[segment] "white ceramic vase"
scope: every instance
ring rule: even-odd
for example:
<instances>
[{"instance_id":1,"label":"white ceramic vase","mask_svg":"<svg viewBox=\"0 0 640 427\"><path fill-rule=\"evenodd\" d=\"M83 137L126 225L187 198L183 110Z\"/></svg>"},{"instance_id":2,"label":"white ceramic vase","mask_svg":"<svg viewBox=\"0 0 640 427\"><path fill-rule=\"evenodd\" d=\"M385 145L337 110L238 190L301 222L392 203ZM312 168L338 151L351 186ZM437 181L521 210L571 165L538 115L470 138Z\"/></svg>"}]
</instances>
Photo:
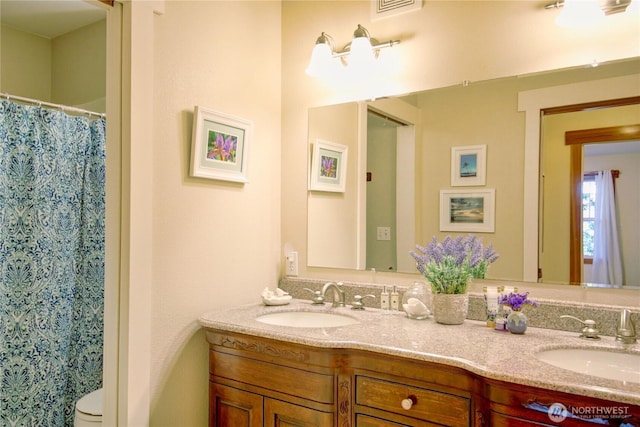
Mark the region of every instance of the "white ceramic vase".
<instances>
[{"instance_id":1,"label":"white ceramic vase","mask_svg":"<svg viewBox=\"0 0 640 427\"><path fill-rule=\"evenodd\" d=\"M463 323L468 313L469 299L468 293L463 294L434 294L432 303L433 307L433 315L436 322L438 323L450 325L458 325Z\"/></svg>"}]
</instances>

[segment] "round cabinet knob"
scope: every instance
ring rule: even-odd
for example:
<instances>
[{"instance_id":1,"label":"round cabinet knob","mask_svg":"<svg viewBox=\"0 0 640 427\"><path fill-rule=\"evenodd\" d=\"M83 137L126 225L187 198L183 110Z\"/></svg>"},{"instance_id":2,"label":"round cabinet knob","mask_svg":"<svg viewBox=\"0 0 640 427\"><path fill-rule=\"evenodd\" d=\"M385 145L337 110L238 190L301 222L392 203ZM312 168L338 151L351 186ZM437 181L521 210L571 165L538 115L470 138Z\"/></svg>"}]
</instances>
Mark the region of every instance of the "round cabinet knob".
<instances>
[{"instance_id":1,"label":"round cabinet knob","mask_svg":"<svg viewBox=\"0 0 640 427\"><path fill-rule=\"evenodd\" d=\"M410 410L411 409L413 405L417 403L417 398L414 396L410 396L407 398L402 400L401 403L402 408L406 410Z\"/></svg>"}]
</instances>

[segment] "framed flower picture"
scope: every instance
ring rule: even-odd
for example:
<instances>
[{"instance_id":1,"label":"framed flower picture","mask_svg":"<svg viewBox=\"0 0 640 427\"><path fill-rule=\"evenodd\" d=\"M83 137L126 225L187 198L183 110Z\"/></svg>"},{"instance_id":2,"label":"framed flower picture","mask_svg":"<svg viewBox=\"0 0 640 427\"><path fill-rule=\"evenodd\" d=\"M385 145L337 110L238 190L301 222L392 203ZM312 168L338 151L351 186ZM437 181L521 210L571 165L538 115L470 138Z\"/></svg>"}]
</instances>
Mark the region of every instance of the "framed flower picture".
<instances>
[{"instance_id":1,"label":"framed flower picture","mask_svg":"<svg viewBox=\"0 0 640 427\"><path fill-rule=\"evenodd\" d=\"M472 145L470 146L456 146L451 148L451 186L481 186L486 184L486 145Z\"/></svg>"},{"instance_id":2,"label":"framed flower picture","mask_svg":"<svg viewBox=\"0 0 640 427\"><path fill-rule=\"evenodd\" d=\"M249 149L253 125L250 121L204 108L195 106L192 140L191 176L212 179L245 183L249 181L247 171L248 167Z\"/></svg>"},{"instance_id":3,"label":"framed flower picture","mask_svg":"<svg viewBox=\"0 0 640 427\"><path fill-rule=\"evenodd\" d=\"M348 150L347 146L327 141L317 139L313 144L313 148L311 152L311 163L309 185L309 190L332 192L345 192Z\"/></svg>"}]
</instances>

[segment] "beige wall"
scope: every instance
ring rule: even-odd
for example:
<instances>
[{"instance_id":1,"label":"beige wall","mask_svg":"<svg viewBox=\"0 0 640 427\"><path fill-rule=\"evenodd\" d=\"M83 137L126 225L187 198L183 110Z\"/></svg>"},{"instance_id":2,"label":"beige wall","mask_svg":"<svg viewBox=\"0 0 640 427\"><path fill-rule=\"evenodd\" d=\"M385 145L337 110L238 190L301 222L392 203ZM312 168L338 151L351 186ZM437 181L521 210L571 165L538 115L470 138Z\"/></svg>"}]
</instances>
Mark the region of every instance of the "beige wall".
<instances>
[{"instance_id":1,"label":"beige wall","mask_svg":"<svg viewBox=\"0 0 640 427\"><path fill-rule=\"evenodd\" d=\"M2 25L1 30L2 34L0 40L0 65L1 71L0 92L47 101L51 101L51 75L52 65L50 40L45 38L13 29Z\"/></svg>"},{"instance_id":2,"label":"beige wall","mask_svg":"<svg viewBox=\"0 0 640 427\"><path fill-rule=\"evenodd\" d=\"M420 196L423 225L419 243L427 244L435 234L439 238L460 233L439 231L439 221L440 189L471 191L483 189L495 189L495 233L478 233L484 244L492 243L501 257L489 270L489 278L522 278L522 235L523 219L521 213L524 152L524 145L516 142L522 138L524 130L524 116L515 109L518 90L522 82L517 79L491 81L466 87L459 86L426 92L419 96L419 106L422 112L423 133L421 138L423 183ZM475 187L451 187L451 146L487 145L486 176L486 185Z\"/></svg>"},{"instance_id":3,"label":"beige wall","mask_svg":"<svg viewBox=\"0 0 640 427\"><path fill-rule=\"evenodd\" d=\"M103 20L52 39L46 38L3 26L2 31L0 55L1 78L0 91L13 95L70 106L78 106L98 112L105 112L106 44L106 21Z\"/></svg>"},{"instance_id":4,"label":"beige wall","mask_svg":"<svg viewBox=\"0 0 640 427\"><path fill-rule=\"evenodd\" d=\"M345 268L357 265L358 242L357 211L357 174L359 139L358 124L359 108L356 103L325 107L311 110L309 120L309 151L318 140L339 144L347 147L347 155L345 192L309 191L307 201L309 226L308 231L308 259L310 264L316 266L335 266Z\"/></svg>"},{"instance_id":5,"label":"beige wall","mask_svg":"<svg viewBox=\"0 0 640 427\"><path fill-rule=\"evenodd\" d=\"M52 62L52 101L59 104L74 106L83 105L100 99L104 105L106 70L106 21L103 20L55 38L51 40ZM104 106L100 107L99 103L95 111L104 111Z\"/></svg>"},{"instance_id":6,"label":"beige wall","mask_svg":"<svg viewBox=\"0 0 640 427\"><path fill-rule=\"evenodd\" d=\"M152 238L152 281L148 303L151 307L151 426L205 426L207 422L208 372L206 339L196 320L200 315L212 309L259 301L259 293L265 286L276 288L280 270L281 76L280 33L281 3L272 1L238 2L168 1L163 15L154 16L153 117L152 151L145 161L152 164ZM189 177L191 135L194 104L254 121L253 139L250 143L249 184L239 184Z\"/></svg>"},{"instance_id":7,"label":"beige wall","mask_svg":"<svg viewBox=\"0 0 640 427\"><path fill-rule=\"evenodd\" d=\"M555 26L555 11L544 11L536 2L503 1L489 2L426 2L420 11L374 22L370 18L368 1L348 2L283 2L283 80L286 84L283 93L283 162L287 167L282 170L283 201L282 205L283 243L299 252L300 275L337 278L368 278L369 274L352 271L306 268L306 216L304 210L306 195L306 147L299 143L307 135L306 118L309 107L383 95L396 94L459 84L464 80L473 82L499 77L523 74L590 63L595 58L602 61L637 56L640 31L633 16L611 16L605 25L597 29L571 31ZM403 42L392 49L397 65L395 71L382 81L370 86L361 85L348 88L333 86L303 74L315 39L322 30L332 35L339 47L348 42L354 27L359 23L367 27L373 37L383 40L398 38ZM502 196L498 193L497 219L501 227L519 232L511 236L505 233L500 239L498 249L503 253L511 251L512 243L522 239L522 207L511 214L501 209L500 197L522 198L523 130L517 126L501 132L509 139L503 142L505 150L495 150L488 161L502 166L500 156L518 161L503 166L512 173L507 182L501 182L494 168L488 177L489 185L503 185ZM521 273L523 267L509 263L511 257L506 256L504 272L496 271L496 275ZM491 123L497 129L501 129L500 116L496 114ZM517 109L517 99L508 100L513 115ZM473 127L469 126L465 142L474 139Z\"/></svg>"}]
</instances>

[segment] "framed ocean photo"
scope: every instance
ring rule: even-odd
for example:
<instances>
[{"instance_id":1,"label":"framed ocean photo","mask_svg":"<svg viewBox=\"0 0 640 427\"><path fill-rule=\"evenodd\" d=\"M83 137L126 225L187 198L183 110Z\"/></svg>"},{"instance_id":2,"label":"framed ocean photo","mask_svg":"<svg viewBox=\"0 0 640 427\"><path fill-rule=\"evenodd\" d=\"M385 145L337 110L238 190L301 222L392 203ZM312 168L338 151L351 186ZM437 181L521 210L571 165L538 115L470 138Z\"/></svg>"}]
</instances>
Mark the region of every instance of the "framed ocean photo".
<instances>
[{"instance_id":1,"label":"framed ocean photo","mask_svg":"<svg viewBox=\"0 0 640 427\"><path fill-rule=\"evenodd\" d=\"M486 145L473 145L471 146L456 146L451 148L451 186L481 186L486 184Z\"/></svg>"},{"instance_id":2,"label":"framed ocean photo","mask_svg":"<svg viewBox=\"0 0 640 427\"><path fill-rule=\"evenodd\" d=\"M440 190L440 231L479 232L495 232L495 189L472 191L446 190Z\"/></svg>"}]
</instances>

